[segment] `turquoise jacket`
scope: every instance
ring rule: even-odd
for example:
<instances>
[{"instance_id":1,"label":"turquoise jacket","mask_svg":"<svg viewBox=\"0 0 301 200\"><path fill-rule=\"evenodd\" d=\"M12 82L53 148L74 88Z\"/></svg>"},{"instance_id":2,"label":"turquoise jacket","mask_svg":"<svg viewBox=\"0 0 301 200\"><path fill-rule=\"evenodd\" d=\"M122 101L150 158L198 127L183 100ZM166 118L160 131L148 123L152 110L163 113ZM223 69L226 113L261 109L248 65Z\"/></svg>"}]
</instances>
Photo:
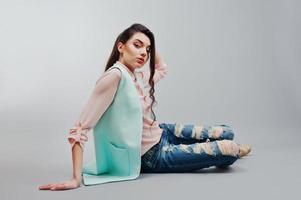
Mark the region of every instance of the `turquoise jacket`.
<instances>
[{"instance_id":1,"label":"turquoise jacket","mask_svg":"<svg viewBox=\"0 0 301 200\"><path fill-rule=\"evenodd\" d=\"M116 63L108 69L116 68L120 70L122 75L114 99L95 126L93 130L95 149L95 160L83 166L83 185L89 185L101 184L103 183L135 179L140 175L141 159L141 142L143 123L141 102L132 78L125 68L126 67Z\"/></svg>"}]
</instances>

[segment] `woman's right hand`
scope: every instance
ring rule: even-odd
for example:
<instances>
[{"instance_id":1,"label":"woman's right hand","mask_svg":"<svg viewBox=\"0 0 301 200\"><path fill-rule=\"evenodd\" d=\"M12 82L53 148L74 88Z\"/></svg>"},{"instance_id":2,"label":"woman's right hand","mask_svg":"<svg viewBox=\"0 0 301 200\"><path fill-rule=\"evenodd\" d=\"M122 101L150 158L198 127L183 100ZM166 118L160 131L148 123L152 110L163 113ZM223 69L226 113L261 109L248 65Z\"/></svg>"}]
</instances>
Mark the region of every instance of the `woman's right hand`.
<instances>
[{"instance_id":1,"label":"woman's right hand","mask_svg":"<svg viewBox=\"0 0 301 200\"><path fill-rule=\"evenodd\" d=\"M74 178L70 179L72 180L64 181L64 182L48 184L39 186L39 190L50 190L54 191L59 190L63 190L74 189L80 187L80 180L78 180Z\"/></svg>"}]
</instances>

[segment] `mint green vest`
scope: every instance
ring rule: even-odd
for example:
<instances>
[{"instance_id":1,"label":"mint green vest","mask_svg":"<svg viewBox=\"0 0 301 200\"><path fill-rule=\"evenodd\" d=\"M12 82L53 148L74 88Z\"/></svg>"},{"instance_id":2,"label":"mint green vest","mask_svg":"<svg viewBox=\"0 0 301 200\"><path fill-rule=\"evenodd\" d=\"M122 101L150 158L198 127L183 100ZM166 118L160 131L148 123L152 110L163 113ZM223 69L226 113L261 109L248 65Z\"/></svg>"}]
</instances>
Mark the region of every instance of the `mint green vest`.
<instances>
[{"instance_id":1,"label":"mint green vest","mask_svg":"<svg viewBox=\"0 0 301 200\"><path fill-rule=\"evenodd\" d=\"M132 78L126 69L121 65L116 63L108 69L117 68L121 71L122 76L120 81L112 103L107 109L97 123L93 130L95 149L95 160L86 165L83 166L83 185L92 185L110 182L129 180L137 178L140 174L141 160L141 141L143 125L141 102Z\"/></svg>"}]
</instances>

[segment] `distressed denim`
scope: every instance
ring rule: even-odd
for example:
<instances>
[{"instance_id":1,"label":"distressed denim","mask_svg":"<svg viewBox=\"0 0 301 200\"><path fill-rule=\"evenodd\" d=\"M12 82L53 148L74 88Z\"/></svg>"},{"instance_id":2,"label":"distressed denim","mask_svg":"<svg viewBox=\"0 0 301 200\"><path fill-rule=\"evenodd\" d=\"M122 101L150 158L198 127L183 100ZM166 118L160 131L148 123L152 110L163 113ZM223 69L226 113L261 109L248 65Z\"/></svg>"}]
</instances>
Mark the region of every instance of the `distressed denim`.
<instances>
[{"instance_id":1,"label":"distressed denim","mask_svg":"<svg viewBox=\"0 0 301 200\"><path fill-rule=\"evenodd\" d=\"M162 123L158 125L163 129L160 141L144 154L141 158L141 173L186 172L211 167L211 166L224 167L231 165L239 158L239 148L237 144L232 141L234 137L233 129L227 125L215 125L211 126L207 125L194 125L190 124L184 125L180 123L170 124Z\"/></svg>"}]
</instances>

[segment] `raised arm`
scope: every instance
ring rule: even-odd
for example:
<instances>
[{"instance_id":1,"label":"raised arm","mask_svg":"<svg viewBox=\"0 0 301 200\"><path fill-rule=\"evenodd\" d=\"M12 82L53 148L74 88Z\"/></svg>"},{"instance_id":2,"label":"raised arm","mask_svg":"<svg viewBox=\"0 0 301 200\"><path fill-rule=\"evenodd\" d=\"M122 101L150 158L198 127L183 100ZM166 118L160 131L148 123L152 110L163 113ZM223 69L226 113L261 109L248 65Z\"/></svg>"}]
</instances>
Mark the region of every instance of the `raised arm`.
<instances>
[{"instance_id":1,"label":"raised arm","mask_svg":"<svg viewBox=\"0 0 301 200\"><path fill-rule=\"evenodd\" d=\"M67 138L72 148L72 157L73 171L71 180L66 181L58 183L49 184L43 185L38 188L41 190L59 190L74 189L80 186L81 180L83 157L84 143L88 140L87 133L90 129L94 127L105 111L109 106L113 100L118 87L119 82L121 78L121 72L117 69L113 69L104 73L97 82L95 87L79 117L75 123L74 127L70 129L69 134Z\"/></svg>"}]
</instances>

